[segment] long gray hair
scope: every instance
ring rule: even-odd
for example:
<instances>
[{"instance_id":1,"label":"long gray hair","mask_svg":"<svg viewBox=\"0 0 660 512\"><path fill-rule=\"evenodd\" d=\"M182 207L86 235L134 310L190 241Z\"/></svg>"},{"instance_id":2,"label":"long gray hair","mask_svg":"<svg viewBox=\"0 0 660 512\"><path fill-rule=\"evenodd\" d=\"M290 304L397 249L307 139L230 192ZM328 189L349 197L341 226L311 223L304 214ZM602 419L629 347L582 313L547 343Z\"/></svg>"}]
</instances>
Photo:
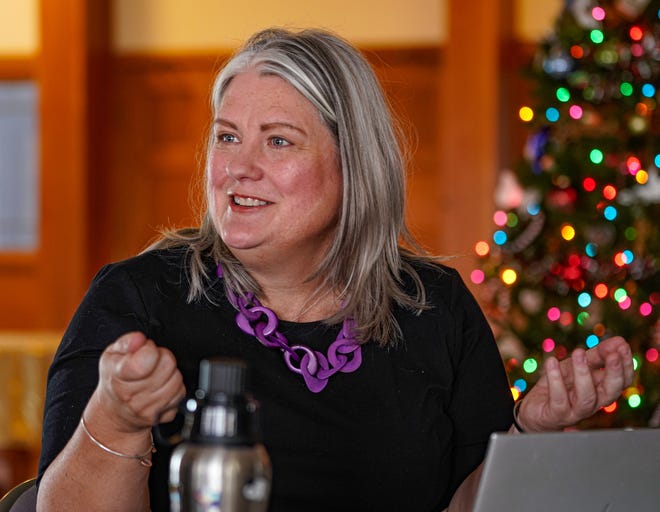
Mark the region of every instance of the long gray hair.
<instances>
[{"instance_id":1,"label":"long gray hair","mask_svg":"<svg viewBox=\"0 0 660 512\"><path fill-rule=\"evenodd\" d=\"M404 139L393 119L381 87L371 67L360 53L346 41L327 31L312 29L296 32L280 29L268 29L253 35L226 64L216 77L212 92L212 111L220 105L228 85L236 75L249 69L280 77L294 87L315 106L335 139L343 176L343 197L340 217L333 243L318 267L308 279L318 279L320 284L310 302L328 290L338 293L344 307L327 322L336 323L348 316L355 319L360 338L365 341L373 340L383 345L395 343L400 337L400 331L393 314L394 303L417 312L426 308L424 288L411 261L427 262L431 260L412 238L405 224L405 163L401 143ZM212 222L207 184L206 210L199 228L169 232L152 247L188 246L191 256L189 301L206 295L210 279L204 259L209 256L223 265L225 286L242 295L250 291L259 297L260 287L222 241ZM403 291L402 273L410 274L415 291ZM207 160L213 143L212 132L208 141Z\"/></svg>"}]
</instances>

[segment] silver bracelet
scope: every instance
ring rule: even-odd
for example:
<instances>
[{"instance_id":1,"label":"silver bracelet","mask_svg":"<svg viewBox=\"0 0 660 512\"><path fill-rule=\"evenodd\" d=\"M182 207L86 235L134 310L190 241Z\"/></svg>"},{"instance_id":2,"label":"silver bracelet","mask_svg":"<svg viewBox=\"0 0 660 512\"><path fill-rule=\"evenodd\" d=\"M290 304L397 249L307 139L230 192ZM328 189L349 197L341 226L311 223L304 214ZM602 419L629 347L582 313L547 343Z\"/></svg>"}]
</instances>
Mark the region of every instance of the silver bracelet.
<instances>
[{"instance_id":1,"label":"silver bracelet","mask_svg":"<svg viewBox=\"0 0 660 512\"><path fill-rule=\"evenodd\" d=\"M142 455L130 455L118 452L106 446L99 441L91 434L87 428L84 420L84 416L81 416L80 424L83 430L90 440L97 446L108 453L119 457L138 460L141 465L145 467L152 467L152 462L149 456L157 451L156 450L153 439L153 434L150 433L151 439L151 445L148 451Z\"/></svg>"},{"instance_id":2,"label":"silver bracelet","mask_svg":"<svg viewBox=\"0 0 660 512\"><path fill-rule=\"evenodd\" d=\"M519 433L525 433L525 431L520 425L518 419L518 413L520 405L522 402L521 398L519 400L515 402L513 409L513 422L514 426Z\"/></svg>"}]
</instances>

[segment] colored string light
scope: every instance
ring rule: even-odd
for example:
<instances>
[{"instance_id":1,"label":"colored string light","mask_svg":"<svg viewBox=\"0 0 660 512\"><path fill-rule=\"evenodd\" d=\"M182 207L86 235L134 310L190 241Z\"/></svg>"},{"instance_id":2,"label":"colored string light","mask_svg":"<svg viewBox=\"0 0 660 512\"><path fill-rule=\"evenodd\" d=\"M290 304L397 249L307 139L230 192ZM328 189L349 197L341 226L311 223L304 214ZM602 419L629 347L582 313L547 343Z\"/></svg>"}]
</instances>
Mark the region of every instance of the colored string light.
<instances>
[{"instance_id":1,"label":"colored string light","mask_svg":"<svg viewBox=\"0 0 660 512\"><path fill-rule=\"evenodd\" d=\"M598 337L594 334L590 334L586 339L585 341L586 345L588 348L592 348L598 345L600 341Z\"/></svg>"},{"instance_id":2,"label":"colored string light","mask_svg":"<svg viewBox=\"0 0 660 512\"><path fill-rule=\"evenodd\" d=\"M489 254L490 250L490 246L487 242L483 241L480 241L475 244L475 251L477 255L483 257Z\"/></svg>"},{"instance_id":3,"label":"colored string light","mask_svg":"<svg viewBox=\"0 0 660 512\"><path fill-rule=\"evenodd\" d=\"M561 345L558 345L555 350L555 354L558 359L561 360L565 358L568 354L568 350L565 346Z\"/></svg>"},{"instance_id":4,"label":"colored string light","mask_svg":"<svg viewBox=\"0 0 660 512\"><path fill-rule=\"evenodd\" d=\"M655 96L656 90L655 86L653 84L647 83L642 86L642 87L641 91L643 96L647 97L648 98L652 98Z\"/></svg>"},{"instance_id":5,"label":"colored string light","mask_svg":"<svg viewBox=\"0 0 660 512\"><path fill-rule=\"evenodd\" d=\"M610 414L616 411L616 410L618 406L616 402L613 402L613 403L607 406L603 407L603 411Z\"/></svg>"},{"instance_id":6,"label":"colored string light","mask_svg":"<svg viewBox=\"0 0 660 512\"><path fill-rule=\"evenodd\" d=\"M623 299L624 300L618 302L618 305L620 309L625 311L626 310L630 309L630 308L632 304L632 300L628 296Z\"/></svg>"},{"instance_id":7,"label":"colored string light","mask_svg":"<svg viewBox=\"0 0 660 512\"><path fill-rule=\"evenodd\" d=\"M642 45L641 44L635 43L630 46L630 50L632 55L636 57L641 57L644 53L644 49Z\"/></svg>"},{"instance_id":8,"label":"colored string light","mask_svg":"<svg viewBox=\"0 0 660 512\"><path fill-rule=\"evenodd\" d=\"M581 307L585 308L589 306L591 304L592 300L591 296L588 292L583 292L578 295L577 301L580 306Z\"/></svg>"},{"instance_id":9,"label":"colored string light","mask_svg":"<svg viewBox=\"0 0 660 512\"><path fill-rule=\"evenodd\" d=\"M618 302L620 302L624 300L628 297L628 295L627 291L623 288L619 288L615 290L614 289L613 296L614 300Z\"/></svg>"},{"instance_id":10,"label":"colored string light","mask_svg":"<svg viewBox=\"0 0 660 512\"><path fill-rule=\"evenodd\" d=\"M535 372L538 368L538 362L533 358L527 358L523 363L523 369L525 372L530 374Z\"/></svg>"},{"instance_id":11,"label":"colored string light","mask_svg":"<svg viewBox=\"0 0 660 512\"><path fill-rule=\"evenodd\" d=\"M619 252L614 256L614 260L615 264L619 267L621 267L625 266L626 263L621 252Z\"/></svg>"},{"instance_id":12,"label":"colored string light","mask_svg":"<svg viewBox=\"0 0 660 512\"><path fill-rule=\"evenodd\" d=\"M598 245L590 242L591 243L586 244L585 249L585 254L590 257L595 257L598 253Z\"/></svg>"},{"instance_id":13,"label":"colored string light","mask_svg":"<svg viewBox=\"0 0 660 512\"><path fill-rule=\"evenodd\" d=\"M494 232L493 236L493 240L496 245L503 245L507 242L508 238L508 236L505 231L499 230Z\"/></svg>"},{"instance_id":14,"label":"colored string light","mask_svg":"<svg viewBox=\"0 0 660 512\"><path fill-rule=\"evenodd\" d=\"M513 285L517 280L518 276L516 271L510 268L506 268L501 271L500 277L503 283L507 285Z\"/></svg>"},{"instance_id":15,"label":"colored string light","mask_svg":"<svg viewBox=\"0 0 660 512\"><path fill-rule=\"evenodd\" d=\"M616 207L610 205L610 206L605 207L604 211L603 212L603 216L609 221L613 221L617 218L618 214L618 209L617 211Z\"/></svg>"},{"instance_id":16,"label":"colored string light","mask_svg":"<svg viewBox=\"0 0 660 512\"><path fill-rule=\"evenodd\" d=\"M616 198L617 192L616 188L612 185L606 185L603 189L603 194L604 198L611 201L612 200Z\"/></svg>"},{"instance_id":17,"label":"colored string light","mask_svg":"<svg viewBox=\"0 0 660 512\"><path fill-rule=\"evenodd\" d=\"M547 315L548 319L553 322L558 321L561 315L561 311L556 307L552 307L548 310Z\"/></svg>"},{"instance_id":18,"label":"colored string light","mask_svg":"<svg viewBox=\"0 0 660 512\"><path fill-rule=\"evenodd\" d=\"M578 313L576 321L580 326L584 326L588 321L590 317L589 313L585 311Z\"/></svg>"},{"instance_id":19,"label":"colored string light","mask_svg":"<svg viewBox=\"0 0 660 512\"><path fill-rule=\"evenodd\" d=\"M642 185L647 183L649 178L647 171L643 170L639 170L635 175L635 178L637 182L637 183L642 184Z\"/></svg>"},{"instance_id":20,"label":"colored string light","mask_svg":"<svg viewBox=\"0 0 660 512\"><path fill-rule=\"evenodd\" d=\"M517 389L522 393L526 390L528 385L526 381L524 379L520 378L516 380L515 380L513 386Z\"/></svg>"},{"instance_id":21,"label":"colored string light","mask_svg":"<svg viewBox=\"0 0 660 512\"><path fill-rule=\"evenodd\" d=\"M579 45L572 45L570 49L570 55L575 59L581 59L584 55L584 49Z\"/></svg>"},{"instance_id":22,"label":"colored string light","mask_svg":"<svg viewBox=\"0 0 660 512\"><path fill-rule=\"evenodd\" d=\"M633 370L636 371L638 370L640 363L639 357L638 357L637 354L633 355ZM627 396L631 393L633 393L637 391L635 387L631 387L624 390L624 395Z\"/></svg>"},{"instance_id":23,"label":"colored string light","mask_svg":"<svg viewBox=\"0 0 660 512\"><path fill-rule=\"evenodd\" d=\"M638 394L632 394L628 399L628 405L632 408L636 408L640 406L642 402L641 396Z\"/></svg>"},{"instance_id":24,"label":"colored string light","mask_svg":"<svg viewBox=\"0 0 660 512\"><path fill-rule=\"evenodd\" d=\"M583 109L578 105L572 105L569 109L569 115L572 119L577 120L581 119L583 114Z\"/></svg>"},{"instance_id":25,"label":"colored string light","mask_svg":"<svg viewBox=\"0 0 660 512\"><path fill-rule=\"evenodd\" d=\"M653 309L652 305L648 302L643 302L639 307L639 311L642 316L646 317L650 316L653 310Z\"/></svg>"},{"instance_id":26,"label":"colored string light","mask_svg":"<svg viewBox=\"0 0 660 512\"><path fill-rule=\"evenodd\" d=\"M643 37L643 30L638 26L632 26L629 30L629 34L630 38L634 41L641 41Z\"/></svg>"},{"instance_id":27,"label":"colored string light","mask_svg":"<svg viewBox=\"0 0 660 512\"><path fill-rule=\"evenodd\" d=\"M559 101L563 103L567 102L569 101L571 97L570 92L567 88L563 87L559 87L556 91L556 96Z\"/></svg>"},{"instance_id":28,"label":"colored string light","mask_svg":"<svg viewBox=\"0 0 660 512\"><path fill-rule=\"evenodd\" d=\"M527 206L527 211L530 215L534 216L539 214L541 209L539 204L531 204Z\"/></svg>"},{"instance_id":29,"label":"colored string light","mask_svg":"<svg viewBox=\"0 0 660 512\"><path fill-rule=\"evenodd\" d=\"M568 311L565 311L561 313L559 320L560 325L564 326L568 326L572 324L574 318L572 313Z\"/></svg>"},{"instance_id":30,"label":"colored string light","mask_svg":"<svg viewBox=\"0 0 660 512\"><path fill-rule=\"evenodd\" d=\"M649 348L646 352L645 356L647 361L651 363L654 363L659 360L660 356L660 354L658 350L654 348Z\"/></svg>"},{"instance_id":31,"label":"colored string light","mask_svg":"<svg viewBox=\"0 0 660 512\"><path fill-rule=\"evenodd\" d=\"M597 29L595 29L590 32L590 37L591 41L595 44L599 44L603 42L604 40L604 34L601 30Z\"/></svg>"},{"instance_id":32,"label":"colored string light","mask_svg":"<svg viewBox=\"0 0 660 512\"><path fill-rule=\"evenodd\" d=\"M485 275L483 271L479 269L476 269L472 271L470 276L471 280L474 284L481 284L483 283L485 279Z\"/></svg>"},{"instance_id":33,"label":"colored string light","mask_svg":"<svg viewBox=\"0 0 660 512\"><path fill-rule=\"evenodd\" d=\"M604 298L608 295L609 291L608 287L607 285L603 283L598 283L594 288L594 293L599 299L603 299Z\"/></svg>"},{"instance_id":34,"label":"colored string light","mask_svg":"<svg viewBox=\"0 0 660 512\"><path fill-rule=\"evenodd\" d=\"M572 240L575 236L575 233L576 235L575 229L572 225L568 224L564 224L561 228L560 233L561 231L561 235L564 240L568 241Z\"/></svg>"},{"instance_id":35,"label":"colored string light","mask_svg":"<svg viewBox=\"0 0 660 512\"><path fill-rule=\"evenodd\" d=\"M524 106L519 109L519 115L520 119L524 122L531 122L534 116L534 112L531 108L527 106Z\"/></svg>"},{"instance_id":36,"label":"colored string light","mask_svg":"<svg viewBox=\"0 0 660 512\"><path fill-rule=\"evenodd\" d=\"M552 352L555 348L556 344L554 340L550 338L547 338L543 340L542 345L542 350L547 353L548 353Z\"/></svg>"},{"instance_id":37,"label":"colored string light","mask_svg":"<svg viewBox=\"0 0 660 512\"><path fill-rule=\"evenodd\" d=\"M589 177L588 177L583 180L582 185L585 191L590 192L594 191L596 187L596 182L593 178Z\"/></svg>"},{"instance_id":38,"label":"colored string light","mask_svg":"<svg viewBox=\"0 0 660 512\"><path fill-rule=\"evenodd\" d=\"M619 89L622 95L626 97L632 96L633 92L633 87L631 83L627 82L622 82L620 85Z\"/></svg>"},{"instance_id":39,"label":"colored string light","mask_svg":"<svg viewBox=\"0 0 660 512\"><path fill-rule=\"evenodd\" d=\"M634 176L641 168L641 163L639 159L633 156L630 156L626 161L626 166L628 170L629 173Z\"/></svg>"},{"instance_id":40,"label":"colored string light","mask_svg":"<svg viewBox=\"0 0 660 512\"><path fill-rule=\"evenodd\" d=\"M499 210L501 211L496 211L493 215L493 220L496 225L501 227L507 224L507 216L506 212Z\"/></svg>"},{"instance_id":41,"label":"colored string light","mask_svg":"<svg viewBox=\"0 0 660 512\"><path fill-rule=\"evenodd\" d=\"M603 21L605 18L605 14L606 16L605 10L601 7L594 7L591 12L593 18L598 21Z\"/></svg>"},{"instance_id":42,"label":"colored string light","mask_svg":"<svg viewBox=\"0 0 660 512\"><path fill-rule=\"evenodd\" d=\"M591 162L595 164L599 164L603 162L604 158L604 154L603 153L600 149L595 148L590 151L589 158Z\"/></svg>"},{"instance_id":43,"label":"colored string light","mask_svg":"<svg viewBox=\"0 0 660 512\"><path fill-rule=\"evenodd\" d=\"M549 122L554 123L558 121L560 117L560 113L559 110L553 107L550 107L546 110L545 114L546 118Z\"/></svg>"}]
</instances>

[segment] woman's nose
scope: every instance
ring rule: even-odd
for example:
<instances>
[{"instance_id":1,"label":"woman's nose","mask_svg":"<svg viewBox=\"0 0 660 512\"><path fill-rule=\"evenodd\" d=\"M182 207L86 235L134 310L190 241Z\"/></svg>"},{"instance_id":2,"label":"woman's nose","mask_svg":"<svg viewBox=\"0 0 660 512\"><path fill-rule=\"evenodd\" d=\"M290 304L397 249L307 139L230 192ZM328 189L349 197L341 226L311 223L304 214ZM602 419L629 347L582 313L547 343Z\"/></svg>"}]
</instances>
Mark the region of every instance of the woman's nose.
<instances>
[{"instance_id":1,"label":"woman's nose","mask_svg":"<svg viewBox=\"0 0 660 512\"><path fill-rule=\"evenodd\" d=\"M230 177L236 180L249 179L257 179L262 175L262 170L257 148L244 144L240 144L228 159L225 164L225 173Z\"/></svg>"}]
</instances>

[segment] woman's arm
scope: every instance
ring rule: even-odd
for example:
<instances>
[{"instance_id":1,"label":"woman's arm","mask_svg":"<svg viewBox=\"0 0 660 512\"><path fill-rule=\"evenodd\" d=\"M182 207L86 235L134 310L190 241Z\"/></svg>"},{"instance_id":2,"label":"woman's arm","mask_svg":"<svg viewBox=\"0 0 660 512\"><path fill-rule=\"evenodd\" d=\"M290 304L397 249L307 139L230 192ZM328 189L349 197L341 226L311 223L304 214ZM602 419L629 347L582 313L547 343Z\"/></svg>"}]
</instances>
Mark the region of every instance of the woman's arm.
<instances>
[{"instance_id":1,"label":"woman's arm","mask_svg":"<svg viewBox=\"0 0 660 512\"><path fill-rule=\"evenodd\" d=\"M134 456L143 456L148 461L151 443L150 430L153 424L173 420L176 406L185 394L182 378L172 354L166 349L158 347L142 334L133 332L121 337L104 351L99 364L99 383L84 411L83 416L88 433L79 425L71 439L45 472L40 482L37 507L37 511L82 510L115 510L144 512L149 510L148 467ZM98 442L110 450L129 456L124 457L100 448Z\"/></svg>"}]
</instances>

